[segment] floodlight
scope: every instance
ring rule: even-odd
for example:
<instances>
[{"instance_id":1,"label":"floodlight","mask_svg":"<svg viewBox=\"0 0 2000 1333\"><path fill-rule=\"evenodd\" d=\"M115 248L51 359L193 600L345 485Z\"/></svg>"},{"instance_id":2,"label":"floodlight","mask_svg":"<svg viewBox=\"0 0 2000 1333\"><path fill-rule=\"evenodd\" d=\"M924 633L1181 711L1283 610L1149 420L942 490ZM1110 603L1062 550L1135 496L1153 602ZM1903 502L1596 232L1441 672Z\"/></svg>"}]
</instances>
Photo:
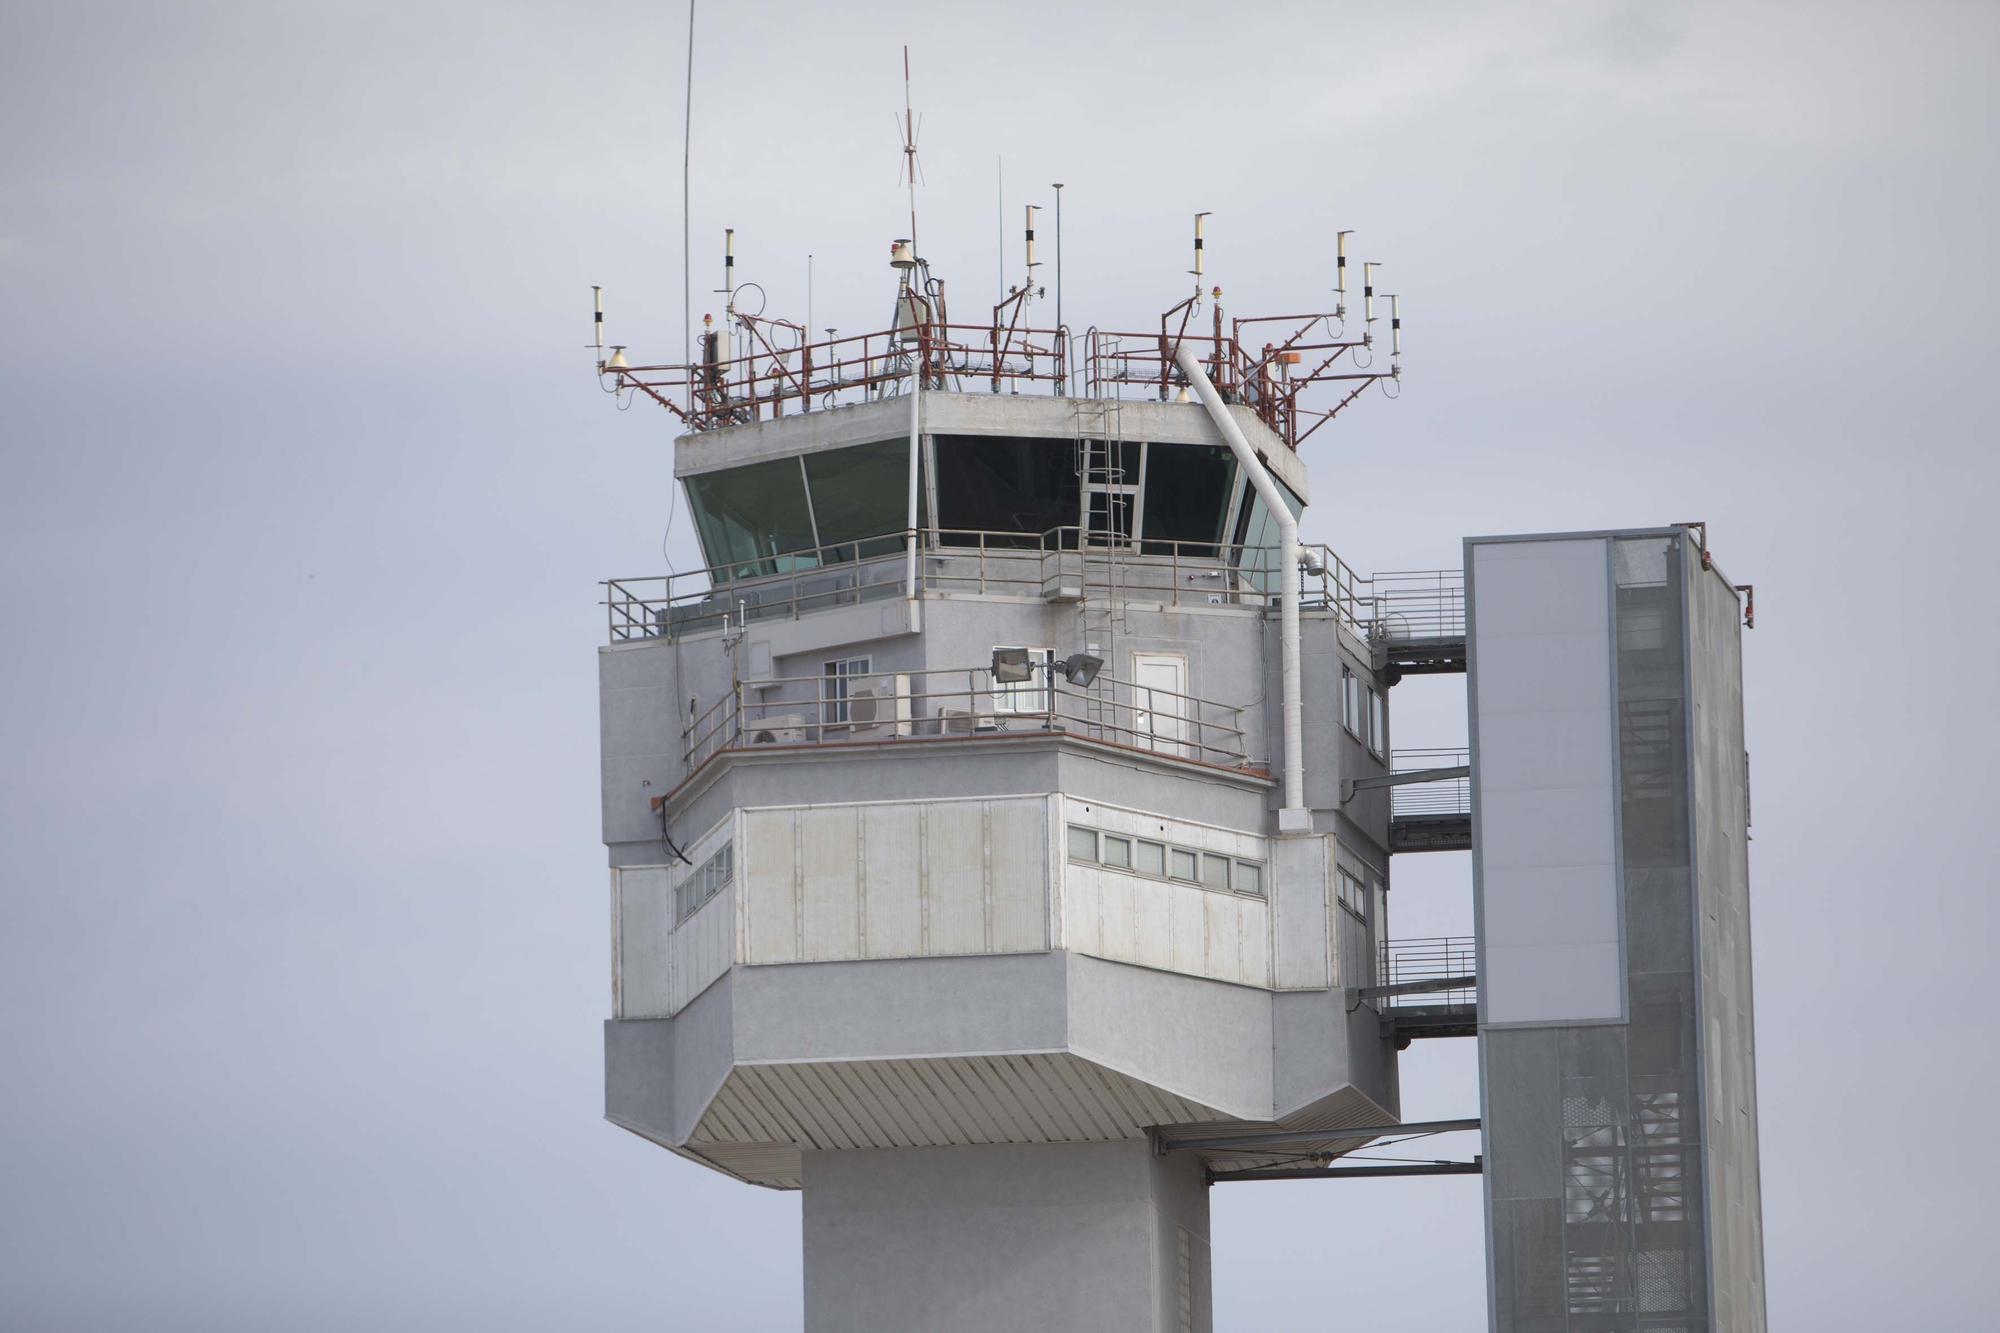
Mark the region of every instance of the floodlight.
<instances>
[{"instance_id":1,"label":"floodlight","mask_svg":"<svg viewBox=\"0 0 2000 1333\"><path fill-rule=\"evenodd\" d=\"M1087 653L1078 652L1057 663L1056 667L1070 684L1080 687L1088 687L1094 681L1104 664L1103 658Z\"/></svg>"},{"instance_id":2,"label":"floodlight","mask_svg":"<svg viewBox=\"0 0 2000 1333\"><path fill-rule=\"evenodd\" d=\"M995 683L1016 683L1029 681L1033 674L1033 663L1028 648L996 648L993 653L991 671Z\"/></svg>"}]
</instances>

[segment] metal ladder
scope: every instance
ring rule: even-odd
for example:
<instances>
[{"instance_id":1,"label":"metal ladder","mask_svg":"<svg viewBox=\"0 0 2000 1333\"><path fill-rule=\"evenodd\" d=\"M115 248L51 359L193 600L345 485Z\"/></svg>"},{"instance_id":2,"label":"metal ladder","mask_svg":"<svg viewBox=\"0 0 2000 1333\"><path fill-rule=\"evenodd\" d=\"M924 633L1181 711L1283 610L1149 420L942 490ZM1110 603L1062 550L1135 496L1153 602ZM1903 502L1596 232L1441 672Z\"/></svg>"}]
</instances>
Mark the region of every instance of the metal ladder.
<instances>
[{"instance_id":1,"label":"metal ladder","mask_svg":"<svg viewBox=\"0 0 2000 1333\"><path fill-rule=\"evenodd\" d=\"M1073 426L1080 491L1079 559L1083 596L1079 606L1081 635L1085 644L1093 644L1108 665L1115 662L1114 646L1126 623L1128 567L1125 557L1133 546L1132 526L1137 497L1124 489L1138 481L1125 475L1121 460L1123 438L1120 403L1116 400L1082 399L1074 403ZM1116 739L1117 703L1105 688L1088 692L1083 703L1086 720L1098 736ZM1092 499L1102 496L1102 513L1094 513ZM1118 675L1114 664L1106 674Z\"/></svg>"}]
</instances>

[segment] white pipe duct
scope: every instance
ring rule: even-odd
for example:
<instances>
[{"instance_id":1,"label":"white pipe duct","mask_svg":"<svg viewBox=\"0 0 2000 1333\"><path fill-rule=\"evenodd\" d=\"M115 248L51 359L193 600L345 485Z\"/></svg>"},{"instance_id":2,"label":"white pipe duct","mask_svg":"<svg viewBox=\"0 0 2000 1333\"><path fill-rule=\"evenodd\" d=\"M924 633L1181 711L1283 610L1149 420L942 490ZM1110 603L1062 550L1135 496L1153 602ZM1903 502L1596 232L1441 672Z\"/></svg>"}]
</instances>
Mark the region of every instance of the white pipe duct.
<instances>
[{"instance_id":1,"label":"white pipe duct","mask_svg":"<svg viewBox=\"0 0 2000 1333\"><path fill-rule=\"evenodd\" d=\"M909 383L910 408L906 532L906 594L913 602L918 596L918 551L920 428L921 357L913 351L913 359L919 363L912 370Z\"/></svg>"},{"instance_id":2,"label":"white pipe duct","mask_svg":"<svg viewBox=\"0 0 2000 1333\"><path fill-rule=\"evenodd\" d=\"M1284 804L1279 819L1280 833L1310 831L1310 814L1304 804L1304 781L1299 609L1299 562L1297 522L1283 496L1200 365L1192 342L1183 341L1176 352L1176 363L1193 388L1260 499L1278 523L1280 535L1280 618Z\"/></svg>"}]
</instances>

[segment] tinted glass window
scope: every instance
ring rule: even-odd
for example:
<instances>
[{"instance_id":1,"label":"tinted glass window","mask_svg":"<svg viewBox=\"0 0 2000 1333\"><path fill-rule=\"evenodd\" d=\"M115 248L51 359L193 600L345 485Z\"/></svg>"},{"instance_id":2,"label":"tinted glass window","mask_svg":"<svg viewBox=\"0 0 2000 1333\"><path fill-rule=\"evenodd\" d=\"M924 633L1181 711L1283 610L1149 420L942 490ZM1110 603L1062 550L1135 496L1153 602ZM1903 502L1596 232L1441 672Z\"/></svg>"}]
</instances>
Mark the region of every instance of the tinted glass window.
<instances>
[{"instance_id":1,"label":"tinted glass window","mask_svg":"<svg viewBox=\"0 0 2000 1333\"><path fill-rule=\"evenodd\" d=\"M707 558L722 579L745 578L816 565L811 549L815 546L799 459L792 457L686 478L690 504Z\"/></svg>"},{"instance_id":2,"label":"tinted glass window","mask_svg":"<svg viewBox=\"0 0 2000 1333\"><path fill-rule=\"evenodd\" d=\"M858 543L858 554L863 557L902 549L901 533L907 520L909 441L894 440L805 456L805 467L819 543L828 561L856 558L857 548L845 544Z\"/></svg>"},{"instance_id":3,"label":"tinted glass window","mask_svg":"<svg viewBox=\"0 0 2000 1333\"><path fill-rule=\"evenodd\" d=\"M1009 437L940 436L936 439L938 524L941 529L1023 534L1022 546L1039 546L1043 534L1060 527L1074 528L1079 523L1080 487L1074 441ZM946 533L945 544L964 544ZM1074 544L1074 532L1066 535L1065 544Z\"/></svg>"},{"instance_id":4,"label":"tinted glass window","mask_svg":"<svg viewBox=\"0 0 2000 1333\"><path fill-rule=\"evenodd\" d=\"M1222 537L1236 464L1228 449L1221 446L1152 443L1148 448L1143 513L1142 552L1164 554L1172 552L1171 542L1196 543L1197 547L1180 547L1182 555L1213 555Z\"/></svg>"},{"instance_id":5,"label":"tinted glass window","mask_svg":"<svg viewBox=\"0 0 2000 1333\"><path fill-rule=\"evenodd\" d=\"M1231 554L1243 570L1245 584L1267 594L1276 594L1279 590L1277 547L1280 541L1278 525L1270 511L1246 481L1241 502L1233 541L1238 550ZM1303 503L1281 482L1277 482L1279 490L1295 519L1302 515Z\"/></svg>"}]
</instances>

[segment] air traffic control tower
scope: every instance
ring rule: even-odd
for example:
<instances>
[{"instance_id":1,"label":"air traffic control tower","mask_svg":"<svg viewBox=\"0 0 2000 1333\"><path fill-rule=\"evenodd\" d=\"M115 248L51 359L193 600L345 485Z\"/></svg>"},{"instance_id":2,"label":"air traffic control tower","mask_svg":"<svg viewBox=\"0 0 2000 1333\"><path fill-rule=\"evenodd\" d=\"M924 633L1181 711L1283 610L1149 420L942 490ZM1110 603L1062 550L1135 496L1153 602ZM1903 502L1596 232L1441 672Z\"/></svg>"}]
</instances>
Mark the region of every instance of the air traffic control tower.
<instances>
[{"instance_id":1,"label":"air traffic control tower","mask_svg":"<svg viewBox=\"0 0 2000 1333\"><path fill-rule=\"evenodd\" d=\"M1499 1330L1762 1329L1738 632L1744 595L1720 577L1699 527L1469 542L1460 571L1365 576L1298 533L1312 497L1302 451L1368 389L1399 389L1400 320L1367 280L1349 309L1343 233L1330 313L1277 319L1226 318L1196 242L1196 290L1143 333L1073 332L1044 309L1030 214L1026 283L966 324L908 241L891 249L896 313L888 330L820 339L736 300L732 244L725 313L688 364L635 366L616 345L598 353L605 388L661 404L682 424L673 459L708 567L606 583L609 641L601 651L603 834L611 866L613 1001L605 1036L607 1118L673 1152L750 1184L803 1191L806 1328L818 1332L1206 1329L1211 1327L1208 1190L1217 1182L1454 1171L1485 1174L1492 1326ZM1477 937L1399 941L1388 927L1396 855L1472 849ZM1414 1039L1481 1040L1480 1117L1402 1123L1396 1058ZM1389 698L1399 680L1446 672L1470 680L1468 746L1451 752L1395 750ZM1485 1151L1445 1167L1344 1166L1340 1158L1386 1136L1480 1128Z\"/></svg>"}]
</instances>

